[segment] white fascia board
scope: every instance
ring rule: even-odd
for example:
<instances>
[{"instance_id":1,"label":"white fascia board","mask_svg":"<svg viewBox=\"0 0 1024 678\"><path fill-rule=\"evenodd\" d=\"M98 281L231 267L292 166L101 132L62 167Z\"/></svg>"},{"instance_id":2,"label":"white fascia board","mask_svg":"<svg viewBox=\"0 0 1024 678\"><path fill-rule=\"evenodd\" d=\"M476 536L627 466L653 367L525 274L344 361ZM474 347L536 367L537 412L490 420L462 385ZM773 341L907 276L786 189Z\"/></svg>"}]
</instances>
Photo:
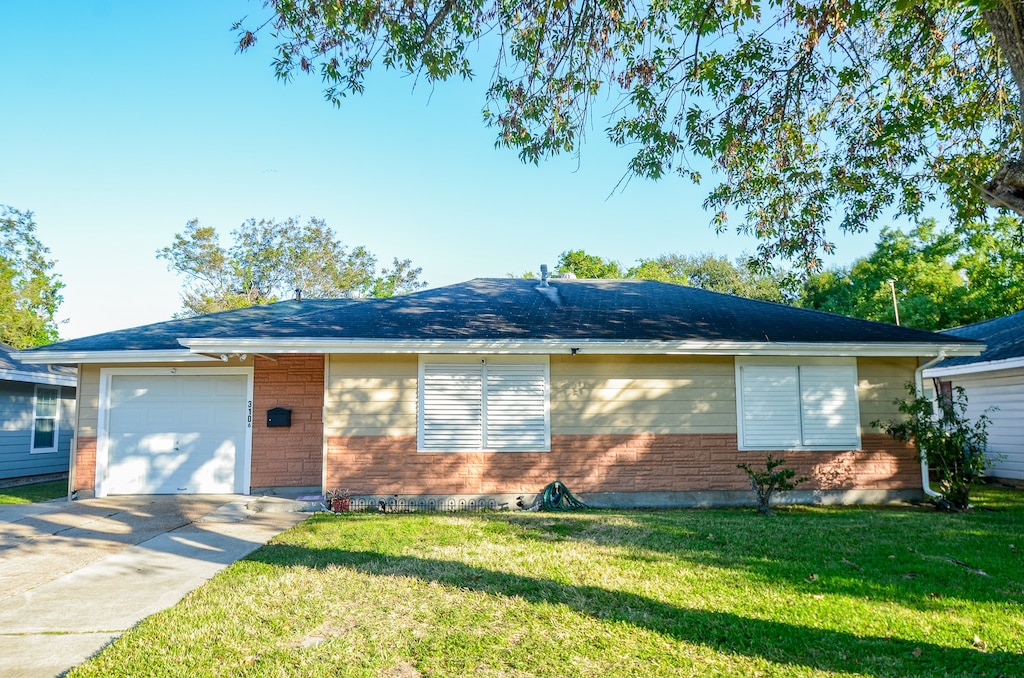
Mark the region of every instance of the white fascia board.
<instances>
[{"instance_id":1,"label":"white fascia board","mask_svg":"<svg viewBox=\"0 0 1024 678\"><path fill-rule=\"evenodd\" d=\"M62 364L66 365L108 363L141 363L164 362L204 362L217 360L211 357L198 355L192 351L172 349L156 351L134 350L100 351L38 351L27 354L12 354L19 360L27 364Z\"/></svg>"},{"instance_id":2,"label":"white fascia board","mask_svg":"<svg viewBox=\"0 0 1024 678\"><path fill-rule=\"evenodd\" d=\"M15 370L6 370L0 369L0 380L51 385L65 386L69 386L73 387L77 385L77 377L75 376L26 372Z\"/></svg>"},{"instance_id":3,"label":"white fascia board","mask_svg":"<svg viewBox=\"0 0 1024 678\"><path fill-rule=\"evenodd\" d=\"M923 373L924 378L932 378L980 373L1020 368L1024 367L1024 357L1011 358L944 367L940 364L934 367L926 369Z\"/></svg>"},{"instance_id":4,"label":"white fascia board","mask_svg":"<svg viewBox=\"0 0 1024 678\"><path fill-rule=\"evenodd\" d=\"M476 353L511 354L551 354L555 353L684 355L695 354L720 355L838 356L859 357L924 357L937 355L941 352L950 357L979 355L985 346L954 343L946 344L914 343L910 344L852 343L799 343L700 341L512 340L378 340L219 338L182 338L178 342L196 354L226 354L251 353L285 354L289 353L346 354L372 353L385 354Z\"/></svg>"}]
</instances>

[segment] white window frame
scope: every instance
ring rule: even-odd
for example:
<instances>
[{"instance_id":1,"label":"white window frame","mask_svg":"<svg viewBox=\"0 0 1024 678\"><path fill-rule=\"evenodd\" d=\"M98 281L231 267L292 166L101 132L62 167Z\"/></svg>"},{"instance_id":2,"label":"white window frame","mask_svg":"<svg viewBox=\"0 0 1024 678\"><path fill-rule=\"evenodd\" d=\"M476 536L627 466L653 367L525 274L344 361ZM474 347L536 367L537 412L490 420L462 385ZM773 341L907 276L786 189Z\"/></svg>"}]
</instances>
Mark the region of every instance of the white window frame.
<instances>
[{"instance_id":1,"label":"white window frame","mask_svg":"<svg viewBox=\"0 0 1024 678\"><path fill-rule=\"evenodd\" d=\"M34 389L33 398L33 412L30 450L31 454L42 453L53 453L58 451L60 438L61 398L61 387L57 386L37 384ZM52 420L53 424L53 445L45 447L36 446L37 425L40 420ZM39 410L39 391L50 391L55 394L54 403L54 411L52 415L40 415Z\"/></svg>"},{"instance_id":2,"label":"white window frame","mask_svg":"<svg viewBox=\"0 0 1024 678\"><path fill-rule=\"evenodd\" d=\"M459 356L420 355L418 367L417 419L417 452L550 452L550 369L548 356ZM453 368L451 374L461 373L468 389L479 389L476 404L469 396L460 399L467 409L463 418L465 444L447 445L429 442L426 427L425 378L432 368L441 375L446 367ZM534 438L523 445L494 443L502 434L500 420L496 414L502 395L499 391L501 377L515 374L515 369L521 369L527 374L539 375L543 380L543 403L535 401L526 404L532 410L527 434Z\"/></svg>"},{"instance_id":3,"label":"white window frame","mask_svg":"<svg viewBox=\"0 0 1024 678\"><path fill-rule=\"evenodd\" d=\"M840 358L810 357L802 358L767 357L763 358L735 358L737 412L738 450L806 450L829 451L860 450L862 446L857 366L856 358ZM771 379L773 374L790 382L771 395L770 405L777 408L773 421L779 437L770 442L764 442L771 434L752 430L746 421L749 409L769 405L769 399L748 397L748 402L744 403L744 393L748 384L753 385L753 379ZM834 395L843 397L840 403L823 403L817 396L821 391L813 391L814 380L822 377L835 381ZM839 416L840 424L835 434L824 433L820 425L825 418Z\"/></svg>"}]
</instances>

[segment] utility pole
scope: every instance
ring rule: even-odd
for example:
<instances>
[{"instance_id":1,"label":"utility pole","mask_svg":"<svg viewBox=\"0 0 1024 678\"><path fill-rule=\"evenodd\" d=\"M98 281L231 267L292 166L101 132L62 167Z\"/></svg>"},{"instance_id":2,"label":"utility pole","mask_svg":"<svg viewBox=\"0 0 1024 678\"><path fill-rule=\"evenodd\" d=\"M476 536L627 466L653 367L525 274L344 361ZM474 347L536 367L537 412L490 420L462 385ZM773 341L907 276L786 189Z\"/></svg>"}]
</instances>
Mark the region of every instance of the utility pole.
<instances>
[{"instance_id":1,"label":"utility pole","mask_svg":"<svg viewBox=\"0 0 1024 678\"><path fill-rule=\"evenodd\" d=\"M888 281L891 291L896 325L899 326L900 322L897 300L895 289L895 285L896 279L889 279Z\"/></svg>"}]
</instances>

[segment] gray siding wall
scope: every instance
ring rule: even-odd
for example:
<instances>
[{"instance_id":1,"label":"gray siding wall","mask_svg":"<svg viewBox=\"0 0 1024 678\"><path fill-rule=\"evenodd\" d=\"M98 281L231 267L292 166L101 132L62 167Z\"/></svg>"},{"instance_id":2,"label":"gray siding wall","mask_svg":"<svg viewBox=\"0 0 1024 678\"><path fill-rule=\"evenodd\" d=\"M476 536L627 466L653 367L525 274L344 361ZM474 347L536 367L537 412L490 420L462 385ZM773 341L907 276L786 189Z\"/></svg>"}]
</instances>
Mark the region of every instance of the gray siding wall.
<instances>
[{"instance_id":1,"label":"gray siding wall","mask_svg":"<svg viewBox=\"0 0 1024 678\"><path fill-rule=\"evenodd\" d=\"M69 458L75 418L75 388L60 387L61 397L59 421L59 434L57 452L31 453L31 446L35 384L19 382L0 381L0 479L6 479L47 474L67 472L69 467Z\"/></svg>"},{"instance_id":2,"label":"gray siding wall","mask_svg":"<svg viewBox=\"0 0 1024 678\"><path fill-rule=\"evenodd\" d=\"M973 421L982 414L987 414L991 421L988 431L988 450L992 457L992 465L985 475L1001 478L1024 480L1024 368L945 377L955 386L963 387L968 400L967 416Z\"/></svg>"}]
</instances>

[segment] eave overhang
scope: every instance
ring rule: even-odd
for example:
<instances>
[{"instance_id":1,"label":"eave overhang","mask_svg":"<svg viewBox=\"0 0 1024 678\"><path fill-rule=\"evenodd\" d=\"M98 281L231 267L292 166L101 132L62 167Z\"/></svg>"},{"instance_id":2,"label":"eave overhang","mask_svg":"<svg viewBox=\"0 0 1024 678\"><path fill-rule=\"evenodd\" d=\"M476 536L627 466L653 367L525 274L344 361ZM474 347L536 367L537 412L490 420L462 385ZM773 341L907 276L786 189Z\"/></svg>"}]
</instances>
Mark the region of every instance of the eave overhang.
<instances>
[{"instance_id":1,"label":"eave overhang","mask_svg":"<svg viewBox=\"0 0 1024 678\"><path fill-rule=\"evenodd\" d=\"M999 360L986 361L942 367L941 363L934 367L925 370L923 376L927 378L936 378L986 373L990 372L1024 368L1024 356Z\"/></svg>"},{"instance_id":2,"label":"eave overhang","mask_svg":"<svg viewBox=\"0 0 1024 678\"><path fill-rule=\"evenodd\" d=\"M983 344L954 342L946 343L880 343L858 342L827 343L809 342L749 342L694 340L578 340L566 339L512 340L465 339L451 340L378 340L219 338L183 338L178 342L196 354L285 354L294 353L317 354L450 354L454 353L527 354L556 354L560 353L614 355L618 354L663 355L767 355L790 356L869 356L922 357L934 356L944 351L946 356L977 356L985 349Z\"/></svg>"},{"instance_id":3,"label":"eave overhang","mask_svg":"<svg viewBox=\"0 0 1024 678\"><path fill-rule=\"evenodd\" d=\"M150 363L157 362L190 363L215 361L217 358L198 354L187 349L155 350L136 350L92 351L51 351L39 350L28 353L13 354L17 359L27 364L53 364L66 365L108 363Z\"/></svg>"},{"instance_id":4,"label":"eave overhang","mask_svg":"<svg viewBox=\"0 0 1024 678\"><path fill-rule=\"evenodd\" d=\"M541 354L626 355L740 355L870 357L932 357L944 352L947 357L977 356L985 349L984 345L972 343L883 343L861 342L825 343L815 342L750 342L691 340L581 340L547 339L530 340L486 339L427 340L421 339L392 340L286 339L244 338L181 338L182 350L40 351L15 355L27 364L151 363L156 362L188 363L219 362L242 355L307 354Z\"/></svg>"},{"instance_id":5,"label":"eave overhang","mask_svg":"<svg viewBox=\"0 0 1024 678\"><path fill-rule=\"evenodd\" d=\"M73 387L77 385L77 377L69 375L62 375L50 373L34 372L15 370L0 369L0 380L28 383Z\"/></svg>"}]
</instances>

